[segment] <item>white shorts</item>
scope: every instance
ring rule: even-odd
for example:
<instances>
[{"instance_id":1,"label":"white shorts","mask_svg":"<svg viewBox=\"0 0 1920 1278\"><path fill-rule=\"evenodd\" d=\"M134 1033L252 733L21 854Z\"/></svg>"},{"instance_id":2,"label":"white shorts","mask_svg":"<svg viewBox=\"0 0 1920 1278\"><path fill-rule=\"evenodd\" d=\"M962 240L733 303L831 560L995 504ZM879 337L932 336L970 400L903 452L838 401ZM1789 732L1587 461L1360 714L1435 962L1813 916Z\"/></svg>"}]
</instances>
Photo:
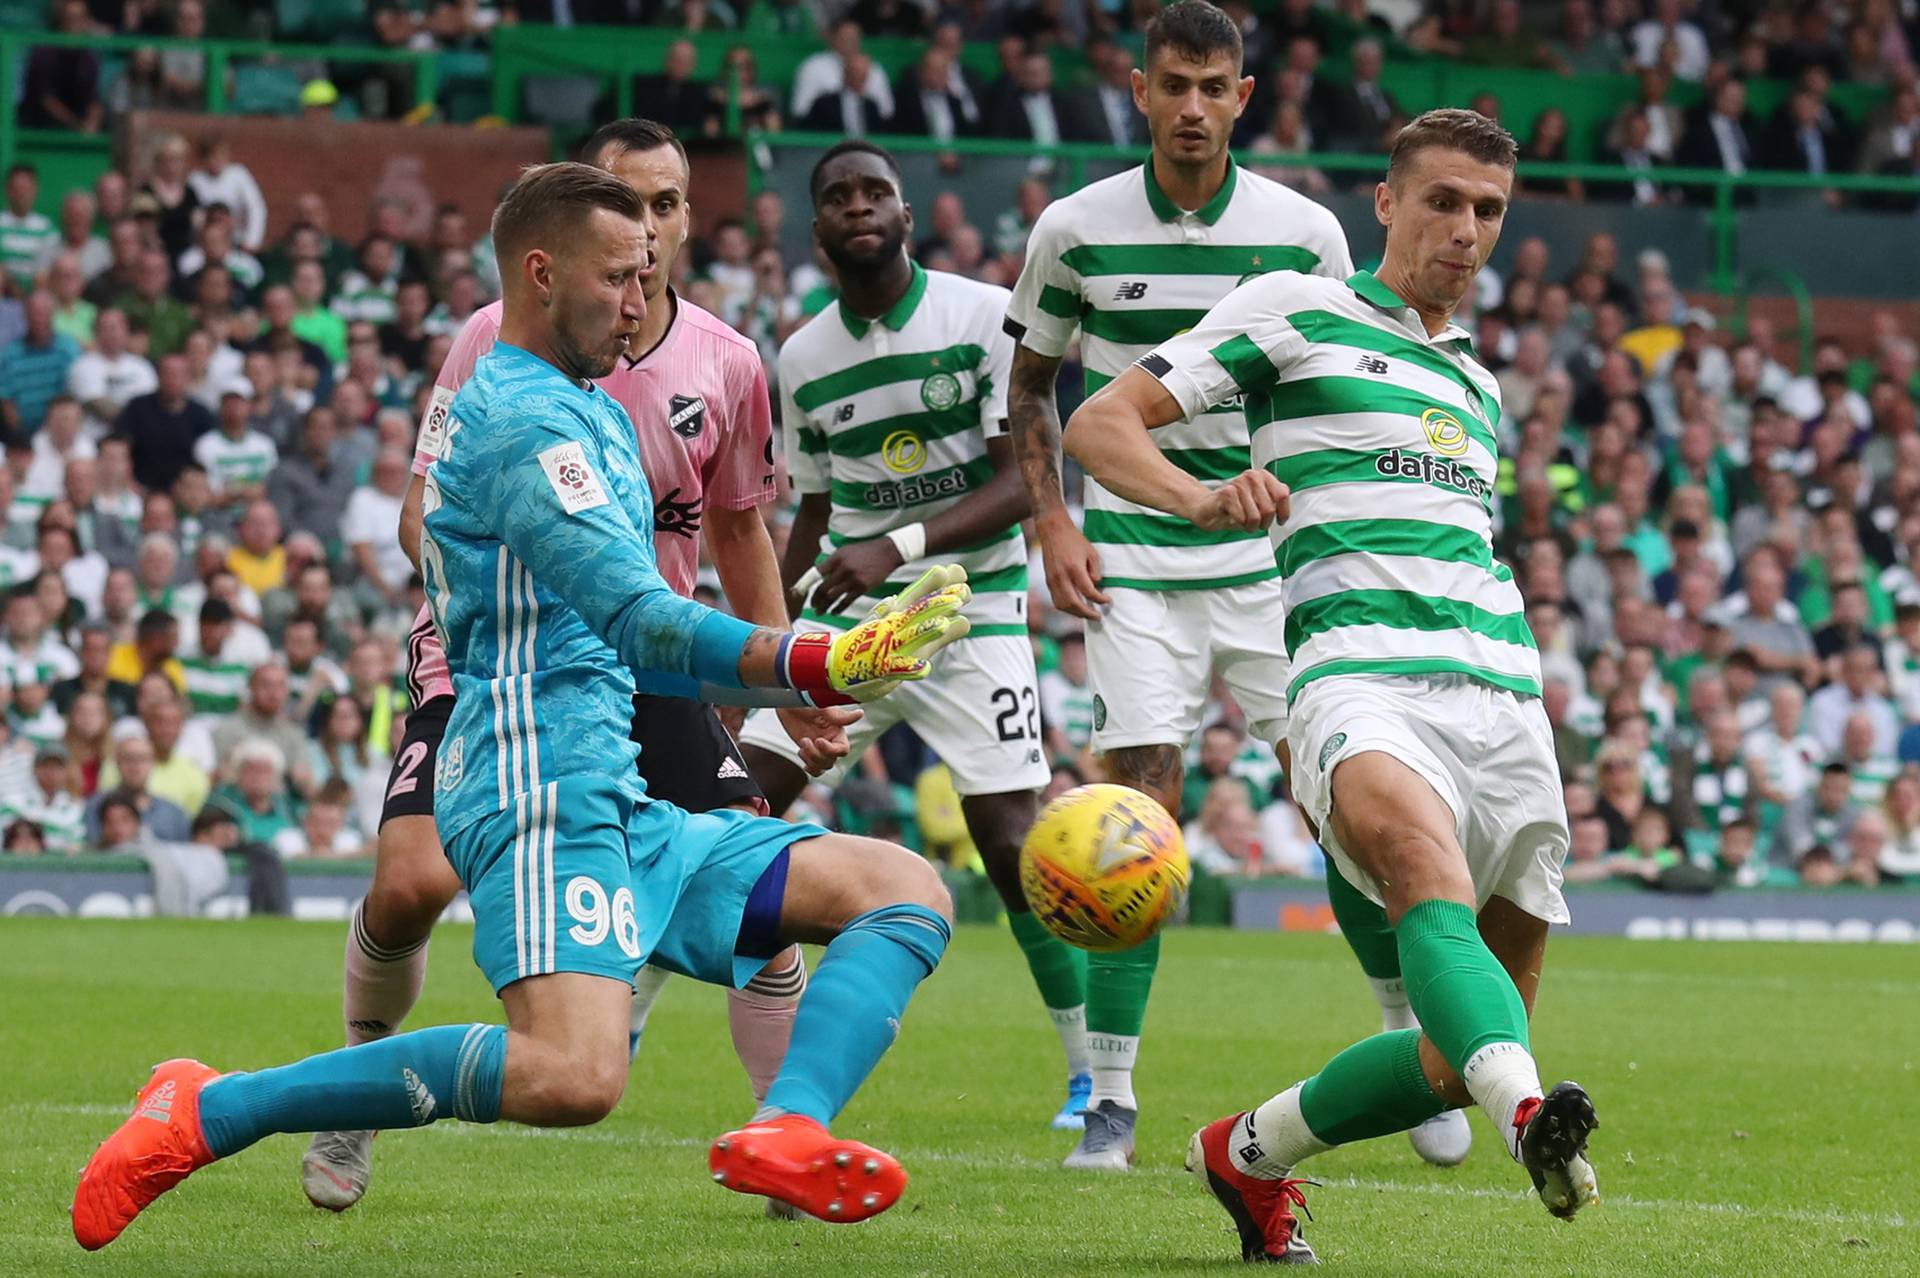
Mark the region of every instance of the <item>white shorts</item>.
<instances>
[{"instance_id":1,"label":"white shorts","mask_svg":"<svg viewBox=\"0 0 1920 1278\"><path fill-rule=\"evenodd\" d=\"M1357 752L1382 751L1419 773L1451 808L1481 908L1496 894L1551 924L1571 920L1560 887L1570 839L1551 730L1540 702L1460 676L1329 676L1306 684L1294 701L1289 735L1295 764L1292 775L1294 797L1323 833L1323 846L1348 881L1376 903L1384 903L1377 883L1354 864L1331 836L1332 769Z\"/></svg>"},{"instance_id":2,"label":"white shorts","mask_svg":"<svg viewBox=\"0 0 1920 1278\"><path fill-rule=\"evenodd\" d=\"M849 728L850 754L821 780L836 785L851 766L883 732L904 720L950 768L956 792L965 796L1043 789L1051 777L1042 742L1035 667L1028 639L1003 635L963 639L937 655L928 678L904 684L883 698L862 706L863 717ZM749 716L739 743L761 747L798 765L799 752L773 710L761 709Z\"/></svg>"},{"instance_id":3,"label":"white shorts","mask_svg":"<svg viewBox=\"0 0 1920 1278\"><path fill-rule=\"evenodd\" d=\"M1199 730L1215 673L1219 675L1245 714L1250 735L1272 745L1284 739L1288 717L1286 694L1289 672L1284 635L1285 615L1279 579L1240 587L1175 591L1112 590L1103 618L1086 626L1090 686L1095 694L1092 745L1099 752L1133 746L1173 744L1184 748Z\"/></svg>"}]
</instances>

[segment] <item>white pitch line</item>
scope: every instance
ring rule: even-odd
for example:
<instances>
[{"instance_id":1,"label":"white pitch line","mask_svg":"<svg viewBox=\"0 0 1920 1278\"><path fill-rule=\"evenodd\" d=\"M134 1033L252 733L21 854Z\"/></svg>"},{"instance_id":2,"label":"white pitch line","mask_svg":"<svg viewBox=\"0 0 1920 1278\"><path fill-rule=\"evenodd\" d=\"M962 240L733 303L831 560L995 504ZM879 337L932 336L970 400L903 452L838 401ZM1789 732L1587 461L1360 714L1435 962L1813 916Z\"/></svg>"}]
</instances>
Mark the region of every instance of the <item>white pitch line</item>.
<instances>
[{"instance_id":1,"label":"white pitch line","mask_svg":"<svg viewBox=\"0 0 1920 1278\"><path fill-rule=\"evenodd\" d=\"M1640 1198L1628 1195L1605 1195L1604 1190L1600 1210L1687 1212L1803 1224L1825 1224L1899 1230L1920 1228L1920 1221L1901 1214L1852 1213L1827 1210L1789 1209L1687 1200ZM708 1140L663 1135L652 1131L629 1132L603 1128L535 1128L507 1123L488 1125L443 1122L421 1129L443 1137L498 1137L670 1149L706 1148ZM1486 1199L1523 1203L1532 1196L1517 1190L1435 1183L1388 1181L1346 1176L1322 1179L1322 1188L1449 1198ZM983 1171L1019 1170L1050 1174L1058 1172L1058 1163L1014 1154L991 1156L950 1151L894 1148L890 1150L907 1163L923 1162ZM0 1111L38 1114L125 1117L128 1107L99 1104L26 1103L0 1106ZM1173 1180L1188 1174L1175 1168L1149 1168L1133 1173L1142 1179Z\"/></svg>"}]
</instances>

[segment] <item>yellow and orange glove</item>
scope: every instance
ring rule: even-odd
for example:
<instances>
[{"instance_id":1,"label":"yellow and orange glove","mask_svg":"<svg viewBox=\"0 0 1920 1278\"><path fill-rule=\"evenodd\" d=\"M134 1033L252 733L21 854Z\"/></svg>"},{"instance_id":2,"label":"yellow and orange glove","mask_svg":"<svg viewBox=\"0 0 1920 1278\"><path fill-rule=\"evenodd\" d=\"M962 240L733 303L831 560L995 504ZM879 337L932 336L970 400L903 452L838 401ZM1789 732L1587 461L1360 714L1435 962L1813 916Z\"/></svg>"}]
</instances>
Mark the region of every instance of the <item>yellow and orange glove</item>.
<instances>
[{"instance_id":1,"label":"yellow and orange glove","mask_svg":"<svg viewBox=\"0 0 1920 1278\"><path fill-rule=\"evenodd\" d=\"M933 657L947 645L967 635L971 623L961 611L971 597L964 569L956 565L930 567L910 587L878 603L864 621L844 633L810 631L793 634L781 650L781 672L787 686L804 694L814 705L836 705L872 701L890 692L902 682L927 677Z\"/></svg>"}]
</instances>

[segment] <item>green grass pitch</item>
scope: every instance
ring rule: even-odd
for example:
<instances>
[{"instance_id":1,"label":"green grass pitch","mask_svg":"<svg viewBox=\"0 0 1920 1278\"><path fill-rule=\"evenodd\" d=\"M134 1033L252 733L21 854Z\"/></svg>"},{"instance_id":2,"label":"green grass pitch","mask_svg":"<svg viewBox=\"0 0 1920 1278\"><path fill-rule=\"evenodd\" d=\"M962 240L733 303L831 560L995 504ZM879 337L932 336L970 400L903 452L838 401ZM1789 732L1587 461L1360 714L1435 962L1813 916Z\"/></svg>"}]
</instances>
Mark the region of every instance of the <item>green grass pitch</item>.
<instances>
[{"instance_id":1,"label":"green grass pitch","mask_svg":"<svg viewBox=\"0 0 1920 1278\"><path fill-rule=\"evenodd\" d=\"M265 1067L338 1042L341 925L7 920L0 930L0 1272L9 1275L834 1275L1227 1275L1240 1263L1227 1218L1179 1167L1188 1133L1216 1115L1263 1099L1377 1024L1362 978L1337 938L1191 931L1169 933L1137 1080L1144 1107L1137 1172L1092 1180L1056 1167L1071 1140L1044 1127L1063 1094L1057 1047L1010 937L989 928L962 929L944 966L915 1000L899 1044L836 1128L898 1153L914 1178L901 1204L877 1221L850 1227L782 1225L706 1179L705 1143L749 1111L719 992L676 981L662 997L621 1109L600 1127L556 1133L450 1124L380 1138L368 1199L338 1218L308 1207L296 1182L305 1137L277 1136L169 1194L105 1252L87 1256L72 1242L66 1217L76 1173L157 1059L191 1053L223 1068ZM1474 1155L1458 1170L1426 1168L1399 1136L1335 1152L1315 1162L1313 1240L1330 1272L1363 1275L1915 1275L1920 1256L1920 953L1903 947L1660 943L1562 938L1551 945L1533 1042L1547 1081L1574 1076L1594 1094L1603 1123L1592 1150L1605 1202L1569 1225L1548 1218L1477 1114ZM415 1025L498 1017L467 953L469 931L444 930Z\"/></svg>"}]
</instances>

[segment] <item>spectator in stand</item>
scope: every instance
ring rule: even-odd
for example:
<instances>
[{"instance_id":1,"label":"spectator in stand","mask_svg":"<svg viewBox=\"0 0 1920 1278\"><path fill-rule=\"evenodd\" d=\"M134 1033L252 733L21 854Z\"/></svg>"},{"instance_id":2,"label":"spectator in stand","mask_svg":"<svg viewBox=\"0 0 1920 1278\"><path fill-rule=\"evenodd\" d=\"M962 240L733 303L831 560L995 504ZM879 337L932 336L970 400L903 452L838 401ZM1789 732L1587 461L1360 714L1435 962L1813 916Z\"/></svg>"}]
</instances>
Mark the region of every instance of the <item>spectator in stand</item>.
<instances>
[{"instance_id":1,"label":"spectator in stand","mask_svg":"<svg viewBox=\"0 0 1920 1278\"><path fill-rule=\"evenodd\" d=\"M75 697L65 717L66 728L62 745L68 761L67 790L85 803L98 792L98 781L111 749L112 713L105 697L98 693L86 692Z\"/></svg>"},{"instance_id":2,"label":"spectator in stand","mask_svg":"<svg viewBox=\"0 0 1920 1278\"><path fill-rule=\"evenodd\" d=\"M827 35L827 48L805 57L796 69L792 86L790 120L803 121L819 99L842 92L848 81L848 57L859 53L864 72L855 82L856 92L869 103L877 118L888 121L895 115L895 101L884 71L861 52L861 28L857 22L844 19L832 25Z\"/></svg>"},{"instance_id":3,"label":"spectator in stand","mask_svg":"<svg viewBox=\"0 0 1920 1278\"><path fill-rule=\"evenodd\" d=\"M150 172L139 193L149 199L161 247L169 260L176 260L190 246L201 217L200 202L188 180L191 169L191 151L186 139L176 134L163 134L155 141ZM141 206L137 200L133 206L137 214Z\"/></svg>"},{"instance_id":4,"label":"spectator in stand","mask_svg":"<svg viewBox=\"0 0 1920 1278\"><path fill-rule=\"evenodd\" d=\"M230 759L233 780L214 789L206 802L228 813L239 827L242 843L273 847L278 836L297 828L298 823L286 777L287 760L279 747L269 740L253 737L237 744Z\"/></svg>"},{"instance_id":5,"label":"spectator in stand","mask_svg":"<svg viewBox=\"0 0 1920 1278\"><path fill-rule=\"evenodd\" d=\"M204 217L193 246L180 256L176 265L178 274L189 296L199 296L200 287L197 277L210 267L224 267L241 301L255 296L263 280L263 269L257 259L233 243L232 217L224 205L210 205L205 208Z\"/></svg>"},{"instance_id":6,"label":"spectator in stand","mask_svg":"<svg viewBox=\"0 0 1920 1278\"><path fill-rule=\"evenodd\" d=\"M1194 865L1212 875L1257 877L1261 871L1262 852L1258 835L1258 820L1244 786L1233 777L1214 781L1204 789L1202 802L1182 834Z\"/></svg>"},{"instance_id":7,"label":"spectator in stand","mask_svg":"<svg viewBox=\"0 0 1920 1278\"><path fill-rule=\"evenodd\" d=\"M100 63L98 54L84 46L35 46L27 56L18 116L21 127L92 134L99 131L104 109L99 94ZM54 7L55 29L66 35L85 35L91 32L91 19L85 0L57 0Z\"/></svg>"},{"instance_id":8,"label":"spectator in stand","mask_svg":"<svg viewBox=\"0 0 1920 1278\"><path fill-rule=\"evenodd\" d=\"M404 610L413 568L399 542L398 533L402 502L410 480L410 457L395 448L383 451L375 460L371 483L355 489L341 522L341 536L359 574L353 589L364 608L371 612Z\"/></svg>"},{"instance_id":9,"label":"spectator in stand","mask_svg":"<svg viewBox=\"0 0 1920 1278\"><path fill-rule=\"evenodd\" d=\"M53 331L68 338L81 348L91 346L98 308L83 298L84 279L77 256L63 253L55 257L45 270L46 290L54 300Z\"/></svg>"},{"instance_id":10,"label":"spectator in stand","mask_svg":"<svg viewBox=\"0 0 1920 1278\"><path fill-rule=\"evenodd\" d=\"M135 221L125 218L108 224L108 266L90 280L82 296L102 310L113 304L121 297L133 293L137 285L140 263L147 248L142 227ZM4 225L7 214L0 211L0 226ZM0 246L5 244L4 231L0 231Z\"/></svg>"},{"instance_id":11,"label":"spectator in stand","mask_svg":"<svg viewBox=\"0 0 1920 1278\"><path fill-rule=\"evenodd\" d=\"M659 74L636 76L631 90L635 115L665 123L683 137L698 136L708 112L709 85L694 79L698 49L690 39L674 40L667 49Z\"/></svg>"},{"instance_id":12,"label":"spectator in stand","mask_svg":"<svg viewBox=\"0 0 1920 1278\"><path fill-rule=\"evenodd\" d=\"M1094 42L1088 52L1097 82L1088 105L1094 125L1090 141L1130 149L1138 148L1147 142L1146 121L1133 100L1131 80L1135 65L1133 53L1114 40L1102 38Z\"/></svg>"},{"instance_id":13,"label":"spectator in stand","mask_svg":"<svg viewBox=\"0 0 1920 1278\"><path fill-rule=\"evenodd\" d=\"M957 92L951 53L936 45L929 47L902 76L894 91L897 109L889 124L890 130L901 134L926 137L942 142L977 135L981 125L978 106L969 95L964 97ZM1129 91L1128 110L1132 110Z\"/></svg>"},{"instance_id":14,"label":"spectator in stand","mask_svg":"<svg viewBox=\"0 0 1920 1278\"><path fill-rule=\"evenodd\" d=\"M1857 647L1865 647L1873 654L1876 671L1885 669L1882 643L1869 627L1867 591L1858 579L1846 578L1832 581L1830 592L1832 613L1829 621L1812 634L1816 652L1825 668L1825 677L1832 680L1844 679L1844 654Z\"/></svg>"},{"instance_id":15,"label":"spectator in stand","mask_svg":"<svg viewBox=\"0 0 1920 1278\"><path fill-rule=\"evenodd\" d=\"M1747 111L1746 85L1731 78L1714 91L1706 111L1689 119L1676 154L1676 161L1682 167L1712 169L1739 176L1762 163L1755 141L1754 123ZM1711 188L1696 188L1696 195L1703 202L1713 197Z\"/></svg>"},{"instance_id":16,"label":"spectator in stand","mask_svg":"<svg viewBox=\"0 0 1920 1278\"><path fill-rule=\"evenodd\" d=\"M1829 756L1840 753L1846 728L1856 715L1863 717L1871 730L1869 741L1872 754L1890 756L1894 753L1900 725L1891 703L1881 694L1882 677L1875 648L1863 644L1849 649L1841 659L1841 677L1813 694L1808 704L1808 729Z\"/></svg>"},{"instance_id":17,"label":"spectator in stand","mask_svg":"<svg viewBox=\"0 0 1920 1278\"><path fill-rule=\"evenodd\" d=\"M109 679L136 687L150 675L162 675L177 691L185 688L185 674L177 655L180 627L178 620L161 602L150 607L141 615L131 639L117 643L111 652L107 672ZM161 541L171 550L171 542L162 537Z\"/></svg>"},{"instance_id":18,"label":"spectator in stand","mask_svg":"<svg viewBox=\"0 0 1920 1278\"><path fill-rule=\"evenodd\" d=\"M1080 764L1087 759L1094 716L1094 704L1088 676L1084 632L1074 630L1060 636L1058 665L1041 676L1039 688L1045 742L1052 760Z\"/></svg>"},{"instance_id":19,"label":"spectator in stand","mask_svg":"<svg viewBox=\"0 0 1920 1278\"><path fill-rule=\"evenodd\" d=\"M168 255L160 250L146 250L140 257L132 290L116 297L112 304L126 314L135 332L146 335L145 357L157 363L163 357L181 351L197 322L191 309L172 294L171 287L173 277Z\"/></svg>"},{"instance_id":20,"label":"spectator in stand","mask_svg":"<svg viewBox=\"0 0 1920 1278\"><path fill-rule=\"evenodd\" d=\"M309 858L341 859L371 855L374 849L373 840L362 833L349 816L353 795L345 783L331 782L314 794L302 813L297 827L276 837L273 848L284 859Z\"/></svg>"},{"instance_id":21,"label":"spectator in stand","mask_svg":"<svg viewBox=\"0 0 1920 1278\"><path fill-rule=\"evenodd\" d=\"M64 748L56 743L41 746L35 753L32 771L33 782L27 790L0 798L0 824L10 825L19 821L28 821L40 829L46 852L62 855L71 855L82 851L87 843L84 802L68 788L68 760Z\"/></svg>"},{"instance_id":22,"label":"spectator in stand","mask_svg":"<svg viewBox=\"0 0 1920 1278\"><path fill-rule=\"evenodd\" d=\"M362 636L359 609L348 593L335 585L333 573L324 560L314 559L303 565L293 579L291 598L276 596L266 618L270 630L288 624L291 618L302 616L312 619L321 629L321 638L327 649L343 658L351 652Z\"/></svg>"},{"instance_id":23,"label":"spectator in stand","mask_svg":"<svg viewBox=\"0 0 1920 1278\"><path fill-rule=\"evenodd\" d=\"M840 63L841 82L836 88L819 95L805 114L795 117L797 127L818 132L838 133L850 137L862 137L892 129L891 89L887 94L889 106L885 108L865 87L879 72L863 49L855 49L844 56Z\"/></svg>"},{"instance_id":24,"label":"spectator in stand","mask_svg":"<svg viewBox=\"0 0 1920 1278\"><path fill-rule=\"evenodd\" d=\"M1055 86L1052 60L1043 52L1029 50L1019 58L1008 86L998 87L984 123L987 136L1030 142L1040 147L1091 139L1098 134L1081 120L1070 97Z\"/></svg>"},{"instance_id":25,"label":"spectator in stand","mask_svg":"<svg viewBox=\"0 0 1920 1278\"><path fill-rule=\"evenodd\" d=\"M1389 122L1402 115L1398 102L1380 81L1384 58L1381 43L1372 37L1356 41L1351 50L1352 78L1348 84L1334 87L1331 96L1331 130L1326 143L1343 150L1370 151L1378 149L1378 141Z\"/></svg>"},{"instance_id":26,"label":"spectator in stand","mask_svg":"<svg viewBox=\"0 0 1920 1278\"><path fill-rule=\"evenodd\" d=\"M199 165L188 178L201 204L209 207L218 205L230 210L232 221L232 241L236 248L250 255L258 253L264 245L268 218L268 208L259 186L248 168L233 157L230 145L223 136L214 133L201 140Z\"/></svg>"},{"instance_id":27,"label":"spectator in stand","mask_svg":"<svg viewBox=\"0 0 1920 1278\"><path fill-rule=\"evenodd\" d=\"M156 390L129 401L122 416L119 428L130 438L134 479L150 490L166 491L192 459L196 441L215 427L213 416L187 395L189 368L184 355L168 354L159 360Z\"/></svg>"},{"instance_id":28,"label":"spectator in stand","mask_svg":"<svg viewBox=\"0 0 1920 1278\"><path fill-rule=\"evenodd\" d=\"M58 237L52 222L36 209L39 192L37 169L31 163L15 162L8 170L5 187L5 209L0 211L0 268L23 289L30 289L42 256Z\"/></svg>"},{"instance_id":29,"label":"spectator in stand","mask_svg":"<svg viewBox=\"0 0 1920 1278\"><path fill-rule=\"evenodd\" d=\"M220 780L230 782L236 779L237 770L233 765L242 744L249 740L265 740L275 745L287 761L286 776L295 796L310 794L321 779L311 764L309 743L305 729L290 718L290 684L286 667L276 658L256 667L247 678L245 699L235 712L223 718L212 731L216 757L224 762Z\"/></svg>"},{"instance_id":30,"label":"spectator in stand","mask_svg":"<svg viewBox=\"0 0 1920 1278\"><path fill-rule=\"evenodd\" d=\"M1666 65L1678 79L1699 83L1705 76L1711 59L1711 52L1706 38L1699 27L1687 19L1685 0L1653 0L1650 15L1631 30L1632 61L1636 68L1645 68Z\"/></svg>"},{"instance_id":31,"label":"spectator in stand","mask_svg":"<svg viewBox=\"0 0 1920 1278\"><path fill-rule=\"evenodd\" d=\"M1766 73L1774 78L1795 79L1811 68L1818 68L1834 79L1846 75L1845 55L1833 31L1826 6L1816 3L1798 5L1794 18L1791 38L1770 48Z\"/></svg>"},{"instance_id":32,"label":"spectator in stand","mask_svg":"<svg viewBox=\"0 0 1920 1278\"><path fill-rule=\"evenodd\" d=\"M26 332L0 351L0 426L24 436L38 429L52 401L64 392L71 367L81 353L77 342L54 331L55 300L49 292L37 291L26 300Z\"/></svg>"},{"instance_id":33,"label":"spectator in stand","mask_svg":"<svg viewBox=\"0 0 1920 1278\"><path fill-rule=\"evenodd\" d=\"M397 241L386 235L376 232L365 237L361 243L355 268L341 276L333 293L329 309L345 323L363 320L377 325L391 321L395 313L400 271L400 259ZM345 357L342 350L336 359Z\"/></svg>"},{"instance_id":34,"label":"spectator in stand","mask_svg":"<svg viewBox=\"0 0 1920 1278\"><path fill-rule=\"evenodd\" d=\"M380 810L392 762L387 752L375 750L368 744L365 717L359 703L350 697L336 697L327 710L318 736L310 744L313 774L319 786L343 786L353 798L354 823L369 834L377 833Z\"/></svg>"},{"instance_id":35,"label":"spectator in stand","mask_svg":"<svg viewBox=\"0 0 1920 1278\"><path fill-rule=\"evenodd\" d=\"M282 587L286 580L288 551L281 541L282 528L275 507L262 497L249 502L237 527L238 543L227 556L227 567L240 579L240 584L257 596Z\"/></svg>"},{"instance_id":36,"label":"spectator in stand","mask_svg":"<svg viewBox=\"0 0 1920 1278\"><path fill-rule=\"evenodd\" d=\"M352 466L342 460L335 414L329 407L314 407L304 417L299 452L279 462L267 481L267 497L274 505L284 526L290 531L307 532L330 544L339 540L341 522L350 503L356 485Z\"/></svg>"},{"instance_id":37,"label":"spectator in stand","mask_svg":"<svg viewBox=\"0 0 1920 1278\"><path fill-rule=\"evenodd\" d=\"M424 322L433 304L431 289L424 280L402 281L396 296L395 319L377 329L380 354L388 361L389 371L396 376L421 371L425 361L427 345L430 335Z\"/></svg>"},{"instance_id":38,"label":"spectator in stand","mask_svg":"<svg viewBox=\"0 0 1920 1278\"><path fill-rule=\"evenodd\" d=\"M140 717L132 724L115 732L143 733L151 748L151 771L145 788L156 796L170 800L183 812L197 812L210 793L210 767L214 759L210 738L197 724L189 731L184 696L165 678L150 676L141 681L138 697ZM102 787L110 788L120 784L119 752L116 748L114 764L101 776Z\"/></svg>"},{"instance_id":39,"label":"spectator in stand","mask_svg":"<svg viewBox=\"0 0 1920 1278\"><path fill-rule=\"evenodd\" d=\"M1850 167L1849 140L1839 121L1815 90L1804 87L1795 91L1774 118L1762 151L1762 166L1823 177ZM1838 206L1839 192L1829 190L1821 193L1828 203Z\"/></svg>"},{"instance_id":40,"label":"spectator in stand","mask_svg":"<svg viewBox=\"0 0 1920 1278\"><path fill-rule=\"evenodd\" d=\"M82 698L96 696L101 698L113 719L132 715L134 707L134 685L112 678L109 669L113 640L105 625L90 623L81 629L78 650L79 671L74 675L54 682L50 687L50 701L58 713L68 716L70 723L77 713L74 708Z\"/></svg>"},{"instance_id":41,"label":"spectator in stand","mask_svg":"<svg viewBox=\"0 0 1920 1278\"><path fill-rule=\"evenodd\" d=\"M1869 128L1860 150L1858 169L1864 173L1891 175L1913 175L1920 171L1920 90L1906 86L1895 92L1883 113Z\"/></svg>"},{"instance_id":42,"label":"spectator in stand","mask_svg":"<svg viewBox=\"0 0 1920 1278\"><path fill-rule=\"evenodd\" d=\"M96 200L86 189L72 189L63 196L57 234L41 248L37 266L42 271L49 269L58 257L69 254L75 258L84 282L89 284L112 264L112 253L107 240L96 232Z\"/></svg>"},{"instance_id":43,"label":"spectator in stand","mask_svg":"<svg viewBox=\"0 0 1920 1278\"><path fill-rule=\"evenodd\" d=\"M1459 57L1465 64L1492 67L1525 68L1541 67L1550 64L1550 54L1539 37L1527 29L1519 0L1494 0L1487 24L1463 42Z\"/></svg>"},{"instance_id":44,"label":"spectator in stand","mask_svg":"<svg viewBox=\"0 0 1920 1278\"><path fill-rule=\"evenodd\" d=\"M201 435L193 445L193 457L206 472L213 491L224 505L239 505L263 496L266 482L279 463L278 451L270 438L252 428L253 386L243 377L230 382L221 392L216 428Z\"/></svg>"}]
</instances>

